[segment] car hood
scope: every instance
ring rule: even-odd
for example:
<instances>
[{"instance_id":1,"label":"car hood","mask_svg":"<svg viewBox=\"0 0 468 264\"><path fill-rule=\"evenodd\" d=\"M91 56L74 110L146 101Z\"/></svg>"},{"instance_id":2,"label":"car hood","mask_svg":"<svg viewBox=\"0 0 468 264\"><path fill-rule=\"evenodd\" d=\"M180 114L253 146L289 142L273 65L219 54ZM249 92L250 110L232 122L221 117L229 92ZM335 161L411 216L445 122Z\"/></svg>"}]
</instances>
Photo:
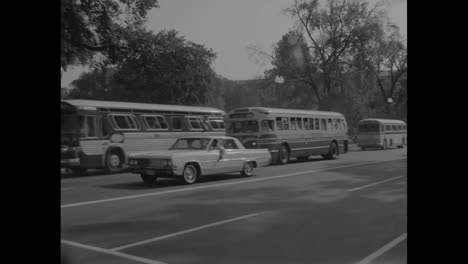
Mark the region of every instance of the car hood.
<instances>
[{"instance_id":1,"label":"car hood","mask_svg":"<svg viewBox=\"0 0 468 264\"><path fill-rule=\"evenodd\" d=\"M208 152L205 150L166 150L162 151L151 151L143 152L133 153L128 156L131 158L172 158L176 156L187 156L203 152Z\"/></svg>"}]
</instances>

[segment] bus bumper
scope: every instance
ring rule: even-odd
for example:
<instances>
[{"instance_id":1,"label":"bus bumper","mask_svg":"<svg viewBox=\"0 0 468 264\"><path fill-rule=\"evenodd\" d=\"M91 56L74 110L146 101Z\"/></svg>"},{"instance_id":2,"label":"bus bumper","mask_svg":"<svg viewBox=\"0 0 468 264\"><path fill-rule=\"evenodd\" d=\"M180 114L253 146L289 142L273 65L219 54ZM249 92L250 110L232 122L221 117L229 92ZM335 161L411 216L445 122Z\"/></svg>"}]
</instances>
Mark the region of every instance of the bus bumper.
<instances>
[{"instance_id":1,"label":"bus bumper","mask_svg":"<svg viewBox=\"0 0 468 264\"><path fill-rule=\"evenodd\" d=\"M65 168L68 167L76 167L80 165L80 159L78 158L73 158L71 159L61 159L61 166Z\"/></svg>"}]
</instances>

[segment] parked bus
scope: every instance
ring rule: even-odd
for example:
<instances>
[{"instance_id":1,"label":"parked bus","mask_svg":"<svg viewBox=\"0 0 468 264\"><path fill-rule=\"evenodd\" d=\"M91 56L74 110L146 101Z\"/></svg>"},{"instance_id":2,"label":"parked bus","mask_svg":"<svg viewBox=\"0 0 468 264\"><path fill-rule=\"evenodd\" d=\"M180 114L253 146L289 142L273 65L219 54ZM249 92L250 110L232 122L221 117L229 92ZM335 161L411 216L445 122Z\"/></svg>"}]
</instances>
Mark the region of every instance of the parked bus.
<instances>
[{"instance_id":1,"label":"parked bus","mask_svg":"<svg viewBox=\"0 0 468 264\"><path fill-rule=\"evenodd\" d=\"M221 136L225 135L224 118L225 112L215 108L172 105L133 103L86 100L61 100L61 168L68 168L77 173L81 173L91 168L103 168L110 172L119 172L126 166L127 157L129 153L151 150L166 150L180 137L204 135L210 135Z\"/></svg>"},{"instance_id":2,"label":"parked bus","mask_svg":"<svg viewBox=\"0 0 468 264\"><path fill-rule=\"evenodd\" d=\"M227 135L238 138L246 148L268 148L271 153L273 162L281 164L285 164L289 162L290 158L296 158L299 160L307 160L308 156L321 155L326 159L335 159L340 153L348 152L347 124L343 115L339 113L320 111L298 110L282 109L259 107L246 107L232 110L227 116Z\"/></svg>"},{"instance_id":3,"label":"parked bus","mask_svg":"<svg viewBox=\"0 0 468 264\"><path fill-rule=\"evenodd\" d=\"M357 139L359 147L363 150L367 148L380 148L384 149L398 147L402 148L407 145L407 131L406 122L399 120L381 119L368 118L359 121L358 126L358 135Z\"/></svg>"}]
</instances>

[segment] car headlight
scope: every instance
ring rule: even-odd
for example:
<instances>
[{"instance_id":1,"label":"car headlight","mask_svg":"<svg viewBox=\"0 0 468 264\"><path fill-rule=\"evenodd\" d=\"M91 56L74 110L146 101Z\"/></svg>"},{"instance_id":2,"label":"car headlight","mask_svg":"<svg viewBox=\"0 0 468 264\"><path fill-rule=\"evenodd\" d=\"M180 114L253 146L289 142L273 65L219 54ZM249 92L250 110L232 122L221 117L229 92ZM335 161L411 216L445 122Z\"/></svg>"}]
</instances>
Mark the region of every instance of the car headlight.
<instances>
[{"instance_id":1,"label":"car headlight","mask_svg":"<svg viewBox=\"0 0 468 264\"><path fill-rule=\"evenodd\" d=\"M172 167L172 160L168 159L170 160L165 160L163 164L164 164L165 167Z\"/></svg>"}]
</instances>

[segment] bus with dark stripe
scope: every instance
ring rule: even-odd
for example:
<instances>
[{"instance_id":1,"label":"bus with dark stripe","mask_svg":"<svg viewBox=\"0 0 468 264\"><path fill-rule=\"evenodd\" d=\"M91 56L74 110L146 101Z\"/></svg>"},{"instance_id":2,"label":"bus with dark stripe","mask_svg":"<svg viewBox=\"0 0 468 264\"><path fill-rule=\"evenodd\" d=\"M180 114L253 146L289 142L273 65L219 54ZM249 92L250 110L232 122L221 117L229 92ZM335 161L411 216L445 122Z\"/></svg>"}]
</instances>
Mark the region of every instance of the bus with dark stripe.
<instances>
[{"instance_id":1,"label":"bus with dark stripe","mask_svg":"<svg viewBox=\"0 0 468 264\"><path fill-rule=\"evenodd\" d=\"M358 127L358 131L357 142L359 147L363 150L370 148L381 148L379 149L396 148L394 147L402 148L407 145L407 131L406 122L399 120L386 119L370 118L359 120Z\"/></svg>"},{"instance_id":2,"label":"bus with dark stripe","mask_svg":"<svg viewBox=\"0 0 468 264\"><path fill-rule=\"evenodd\" d=\"M327 159L335 159L339 154L348 152L347 122L345 118L341 113L323 111L303 110L283 109L260 107L246 107L235 109L229 112L226 119L227 125L226 135L238 138L246 148L268 148L272 156L272 162L281 164L285 164L289 162L291 158L296 158L299 160L307 160L309 156L315 156L320 155Z\"/></svg>"},{"instance_id":3,"label":"bus with dark stripe","mask_svg":"<svg viewBox=\"0 0 468 264\"><path fill-rule=\"evenodd\" d=\"M159 150L167 150L179 137L194 136L225 136L224 118L225 112L216 108L191 106L154 104L84 100L61 100L61 167L70 169L79 175L89 169L104 169L110 172L119 172L127 166L128 154L136 152Z\"/></svg>"}]
</instances>

